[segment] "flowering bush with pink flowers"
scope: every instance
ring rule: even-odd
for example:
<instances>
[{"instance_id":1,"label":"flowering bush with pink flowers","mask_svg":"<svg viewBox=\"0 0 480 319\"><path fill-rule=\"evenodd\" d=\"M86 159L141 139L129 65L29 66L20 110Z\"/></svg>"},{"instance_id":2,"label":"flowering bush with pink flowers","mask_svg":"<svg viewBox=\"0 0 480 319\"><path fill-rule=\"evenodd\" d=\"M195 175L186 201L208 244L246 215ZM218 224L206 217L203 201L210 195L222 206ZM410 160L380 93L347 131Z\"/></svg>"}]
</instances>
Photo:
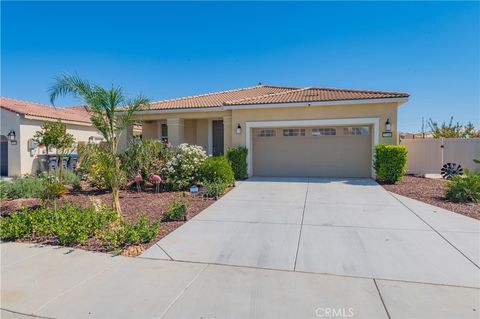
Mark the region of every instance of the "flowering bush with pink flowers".
<instances>
[{"instance_id":1,"label":"flowering bush with pink flowers","mask_svg":"<svg viewBox=\"0 0 480 319\"><path fill-rule=\"evenodd\" d=\"M166 164L162 171L167 188L171 190L184 190L191 186L198 178L198 172L201 165L208 157L208 155L202 147L197 145L190 145L185 143L179 145L175 150L175 154Z\"/></svg>"}]
</instances>

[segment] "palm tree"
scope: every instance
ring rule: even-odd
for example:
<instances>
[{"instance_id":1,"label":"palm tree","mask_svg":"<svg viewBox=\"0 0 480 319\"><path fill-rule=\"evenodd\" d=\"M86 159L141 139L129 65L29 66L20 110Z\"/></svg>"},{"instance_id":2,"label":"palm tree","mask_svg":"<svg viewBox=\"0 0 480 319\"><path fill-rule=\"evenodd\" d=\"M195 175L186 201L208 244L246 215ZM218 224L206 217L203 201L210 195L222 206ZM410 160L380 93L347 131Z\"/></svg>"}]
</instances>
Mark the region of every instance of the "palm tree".
<instances>
[{"instance_id":1,"label":"palm tree","mask_svg":"<svg viewBox=\"0 0 480 319\"><path fill-rule=\"evenodd\" d=\"M132 99L125 97L122 87L112 86L109 90L98 85L82 79L77 75L71 75L65 74L55 78L55 83L50 89L50 100L53 105L57 98L61 96L72 95L82 100L90 109L90 115L93 126L99 130L106 142L108 159L111 160L111 173L107 179L113 195L113 206L118 216L121 218L121 210L119 198L119 193L121 185L121 169L120 160L118 154L118 146L121 134L131 123L134 112L145 107L149 104L149 100L145 97L140 95Z\"/></svg>"}]
</instances>

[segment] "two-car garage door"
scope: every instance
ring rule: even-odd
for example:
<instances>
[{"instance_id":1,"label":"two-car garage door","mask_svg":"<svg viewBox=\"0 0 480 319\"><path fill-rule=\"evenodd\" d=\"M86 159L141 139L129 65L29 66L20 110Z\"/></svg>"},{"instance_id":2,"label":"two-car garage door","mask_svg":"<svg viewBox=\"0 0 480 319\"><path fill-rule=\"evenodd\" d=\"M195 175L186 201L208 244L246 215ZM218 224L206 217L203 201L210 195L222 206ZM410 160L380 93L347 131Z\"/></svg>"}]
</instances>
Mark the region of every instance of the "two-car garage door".
<instances>
[{"instance_id":1,"label":"two-car garage door","mask_svg":"<svg viewBox=\"0 0 480 319\"><path fill-rule=\"evenodd\" d=\"M372 141L371 130L369 126L332 126L334 127L258 128L253 129L253 146L252 155L254 176L314 176L337 177L370 177L372 164Z\"/></svg>"}]
</instances>

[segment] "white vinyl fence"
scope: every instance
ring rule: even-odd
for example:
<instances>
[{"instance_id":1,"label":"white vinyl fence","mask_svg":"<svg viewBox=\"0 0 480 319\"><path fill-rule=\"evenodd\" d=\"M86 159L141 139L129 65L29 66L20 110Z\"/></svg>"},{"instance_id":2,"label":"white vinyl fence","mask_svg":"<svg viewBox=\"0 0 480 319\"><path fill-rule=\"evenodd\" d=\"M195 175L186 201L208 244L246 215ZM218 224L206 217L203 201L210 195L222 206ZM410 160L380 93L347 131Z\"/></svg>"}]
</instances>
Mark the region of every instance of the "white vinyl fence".
<instances>
[{"instance_id":1,"label":"white vinyl fence","mask_svg":"<svg viewBox=\"0 0 480 319\"><path fill-rule=\"evenodd\" d=\"M440 174L441 167L448 162L459 164L464 168L474 171L480 171L480 164L474 163L472 159L480 159L480 138L463 139L457 138L446 138L434 139L431 138L427 139L405 139L401 140L401 145L407 146L408 152L408 173L421 175L428 174Z\"/></svg>"}]
</instances>

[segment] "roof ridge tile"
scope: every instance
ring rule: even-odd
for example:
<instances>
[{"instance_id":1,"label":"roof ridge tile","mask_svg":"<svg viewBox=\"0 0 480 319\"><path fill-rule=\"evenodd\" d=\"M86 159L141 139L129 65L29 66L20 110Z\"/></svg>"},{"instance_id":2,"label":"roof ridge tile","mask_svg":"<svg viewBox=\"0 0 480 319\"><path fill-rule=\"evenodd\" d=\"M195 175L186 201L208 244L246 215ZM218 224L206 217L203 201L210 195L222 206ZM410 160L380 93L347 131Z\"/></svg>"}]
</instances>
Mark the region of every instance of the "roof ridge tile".
<instances>
[{"instance_id":1,"label":"roof ridge tile","mask_svg":"<svg viewBox=\"0 0 480 319\"><path fill-rule=\"evenodd\" d=\"M324 90L329 91L334 91L351 92L368 93L387 94L405 94L407 93L399 92L388 91L374 90L368 90L348 89L336 88L318 87L310 87L310 89Z\"/></svg>"},{"instance_id":2,"label":"roof ridge tile","mask_svg":"<svg viewBox=\"0 0 480 319\"><path fill-rule=\"evenodd\" d=\"M224 105L229 105L244 101L250 101L258 99L267 97L271 97L281 95L290 93L299 92L309 89L311 88L309 87L304 87L302 88L298 88L286 91L279 92L266 94L253 97L246 98L234 100L232 100L224 102Z\"/></svg>"},{"instance_id":3,"label":"roof ridge tile","mask_svg":"<svg viewBox=\"0 0 480 319\"><path fill-rule=\"evenodd\" d=\"M192 95L178 98L161 100L152 102L149 104L157 104L166 102L179 101L193 98L209 96L219 94L223 94L232 92L236 92L246 90L252 89L260 87L265 87L265 85L258 85L254 86L248 87L243 88L233 89L215 92L203 93L205 94Z\"/></svg>"},{"instance_id":4,"label":"roof ridge tile","mask_svg":"<svg viewBox=\"0 0 480 319\"><path fill-rule=\"evenodd\" d=\"M48 107L51 108L56 108L55 106L47 104L36 102L28 100L19 99L6 97L4 96L0 96L0 101L4 99L18 102L31 104L35 105Z\"/></svg>"}]
</instances>

